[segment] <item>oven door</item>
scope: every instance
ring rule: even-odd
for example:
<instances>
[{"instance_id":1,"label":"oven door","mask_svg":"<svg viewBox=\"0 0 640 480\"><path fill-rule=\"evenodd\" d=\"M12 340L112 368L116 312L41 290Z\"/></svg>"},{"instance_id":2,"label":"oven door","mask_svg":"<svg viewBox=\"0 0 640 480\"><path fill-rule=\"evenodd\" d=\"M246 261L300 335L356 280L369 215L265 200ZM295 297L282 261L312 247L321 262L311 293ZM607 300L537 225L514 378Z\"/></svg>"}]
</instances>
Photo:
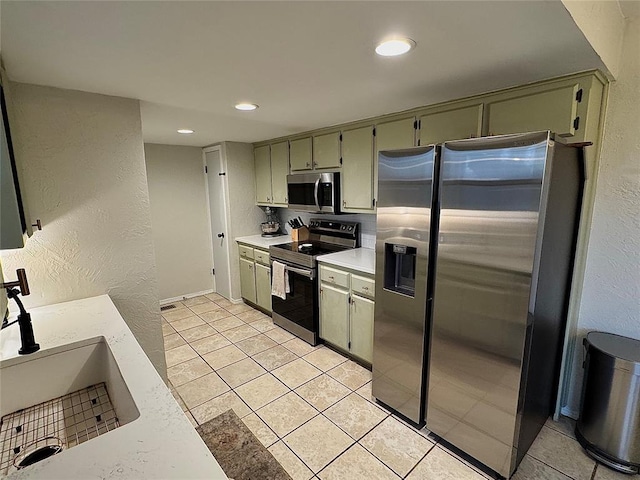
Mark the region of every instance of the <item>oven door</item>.
<instances>
[{"instance_id":1,"label":"oven door","mask_svg":"<svg viewBox=\"0 0 640 480\"><path fill-rule=\"evenodd\" d=\"M272 296L272 309L274 323L294 334L312 345L316 345L318 340L319 310L317 279L317 270L287 264L286 269L288 273L290 292L286 294L286 300L276 296Z\"/></svg>"},{"instance_id":2,"label":"oven door","mask_svg":"<svg viewBox=\"0 0 640 480\"><path fill-rule=\"evenodd\" d=\"M311 173L309 174L293 174L287 176L288 207L295 210L312 212L317 213L339 213L340 200L339 189L339 173Z\"/></svg>"}]
</instances>

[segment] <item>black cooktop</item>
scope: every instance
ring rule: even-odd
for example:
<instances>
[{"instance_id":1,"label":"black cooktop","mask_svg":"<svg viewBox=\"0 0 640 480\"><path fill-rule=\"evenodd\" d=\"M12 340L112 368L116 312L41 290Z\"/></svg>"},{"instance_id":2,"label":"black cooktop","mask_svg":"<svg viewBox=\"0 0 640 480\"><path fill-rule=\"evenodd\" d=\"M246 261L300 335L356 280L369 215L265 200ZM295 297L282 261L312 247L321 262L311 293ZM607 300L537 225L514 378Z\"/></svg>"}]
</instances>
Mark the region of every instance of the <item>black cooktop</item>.
<instances>
[{"instance_id":1,"label":"black cooktop","mask_svg":"<svg viewBox=\"0 0 640 480\"><path fill-rule=\"evenodd\" d=\"M271 247L307 255L314 256L336 252L348 249L349 247L321 242L305 241L301 242L293 242L275 245ZM310 248L306 246L310 244Z\"/></svg>"}]
</instances>

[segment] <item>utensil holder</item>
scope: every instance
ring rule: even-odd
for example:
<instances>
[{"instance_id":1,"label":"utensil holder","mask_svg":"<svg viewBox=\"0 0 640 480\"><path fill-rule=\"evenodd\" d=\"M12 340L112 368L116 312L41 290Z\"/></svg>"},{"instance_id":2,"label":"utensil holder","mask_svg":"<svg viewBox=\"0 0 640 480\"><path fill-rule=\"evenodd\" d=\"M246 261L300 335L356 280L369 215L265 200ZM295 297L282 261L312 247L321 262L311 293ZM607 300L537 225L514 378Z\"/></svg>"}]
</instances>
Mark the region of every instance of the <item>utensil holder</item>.
<instances>
[{"instance_id":1,"label":"utensil holder","mask_svg":"<svg viewBox=\"0 0 640 480\"><path fill-rule=\"evenodd\" d=\"M301 242L309 239L309 229L305 226L299 228L291 230L291 237L293 242Z\"/></svg>"}]
</instances>

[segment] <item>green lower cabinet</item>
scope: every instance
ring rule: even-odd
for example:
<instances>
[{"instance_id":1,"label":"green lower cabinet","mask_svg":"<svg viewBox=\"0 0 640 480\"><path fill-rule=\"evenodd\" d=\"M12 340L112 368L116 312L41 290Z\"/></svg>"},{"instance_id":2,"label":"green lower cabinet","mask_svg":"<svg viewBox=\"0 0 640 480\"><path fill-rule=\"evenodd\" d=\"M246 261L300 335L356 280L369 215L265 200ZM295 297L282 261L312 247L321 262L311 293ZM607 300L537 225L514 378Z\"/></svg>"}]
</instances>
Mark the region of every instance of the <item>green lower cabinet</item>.
<instances>
[{"instance_id":1,"label":"green lower cabinet","mask_svg":"<svg viewBox=\"0 0 640 480\"><path fill-rule=\"evenodd\" d=\"M254 262L240 257L240 270L241 292L243 298L253 303L256 303L256 283Z\"/></svg>"},{"instance_id":2,"label":"green lower cabinet","mask_svg":"<svg viewBox=\"0 0 640 480\"><path fill-rule=\"evenodd\" d=\"M330 343L345 350L349 350L349 291L334 287L322 282L320 290L321 299L320 318L320 337Z\"/></svg>"},{"instance_id":3,"label":"green lower cabinet","mask_svg":"<svg viewBox=\"0 0 640 480\"><path fill-rule=\"evenodd\" d=\"M271 304L271 271L270 267L256 263L255 266L255 276L256 298L256 304L265 310L271 312L272 307Z\"/></svg>"},{"instance_id":4,"label":"green lower cabinet","mask_svg":"<svg viewBox=\"0 0 640 480\"><path fill-rule=\"evenodd\" d=\"M344 271L322 265L320 265L321 279L331 279L329 273L340 280L340 285L332 285L329 280L321 282L320 291L320 338L332 345L367 363L372 363L373 353L373 341L374 301L371 297L375 289L375 283L373 278L356 272Z\"/></svg>"},{"instance_id":5,"label":"green lower cabinet","mask_svg":"<svg viewBox=\"0 0 640 480\"><path fill-rule=\"evenodd\" d=\"M350 350L352 354L369 363L372 363L373 347L373 339L374 301L354 294L351 299L350 318L350 337L351 341Z\"/></svg>"}]
</instances>

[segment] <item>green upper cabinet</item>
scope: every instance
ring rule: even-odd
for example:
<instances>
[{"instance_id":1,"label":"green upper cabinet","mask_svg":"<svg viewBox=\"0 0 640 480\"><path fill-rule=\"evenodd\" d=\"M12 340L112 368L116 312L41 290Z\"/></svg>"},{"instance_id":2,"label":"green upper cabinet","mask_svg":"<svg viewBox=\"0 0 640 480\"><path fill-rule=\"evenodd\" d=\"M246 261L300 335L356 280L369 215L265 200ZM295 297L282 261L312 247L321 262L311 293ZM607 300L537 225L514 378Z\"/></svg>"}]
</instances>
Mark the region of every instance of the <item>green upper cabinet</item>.
<instances>
[{"instance_id":1,"label":"green upper cabinet","mask_svg":"<svg viewBox=\"0 0 640 480\"><path fill-rule=\"evenodd\" d=\"M548 86L536 89L536 91L514 98L496 101L488 104L488 135L494 135L534 131L550 130L564 137L570 137L574 135L580 126L577 111L582 92L579 83L575 83L553 88Z\"/></svg>"},{"instance_id":2,"label":"green upper cabinet","mask_svg":"<svg viewBox=\"0 0 640 480\"><path fill-rule=\"evenodd\" d=\"M272 186L271 173L270 150L269 145L254 148L255 185L256 187L256 202L259 204L270 204L272 200Z\"/></svg>"},{"instance_id":3,"label":"green upper cabinet","mask_svg":"<svg viewBox=\"0 0 640 480\"><path fill-rule=\"evenodd\" d=\"M272 192L272 204L279 206L287 206L288 201L287 196L287 176L289 172L289 146L287 141L271 144L271 170Z\"/></svg>"},{"instance_id":4,"label":"green upper cabinet","mask_svg":"<svg viewBox=\"0 0 640 480\"><path fill-rule=\"evenodd\" d=\"M437 144L447 141L468 138L479 137L482 133L482 126L483 104L479 104L466 107L425 114L419 118L419 145Z\"/></svg>"},{"instance_id":5,"label":"green upper cabinet","mask_svg":"<svg viewBox=\"0 0 640 480\"><path fill-rule=\"evenodd\" d=\"M308 137L290 141L290 163L291 171L299 171L310 170L313 168L312 149L312 137Z\"/></svg>"},{"instance_id":6,"label":"green upper cabinet","mask_svg":"<svg viewBox=\"0 0 640 480\"><path fill-rule=\"evenodd\" d=\"M341 178L342 198L342 210L346 212L373 211L374 185L373 125L342 132L342 157L343 161Z\"/></svg>"},{"instance_id":7,"label":"green upper cabinet","mask_svg":"<svg viewBox=\"0 0 640 480\"><path fill-rule=\"evenodd\" d=\"M415 146L415 137L416 121L415 117L402 119L383 123L376 124L376 149L375 160L377 163L378 152L386 150L391 150L409 148Z\"/></svg>"},{"instance_id":8,"label":"green upper cabinet","mask_svg":"<svg viewBox=\"0 0 640 480\"><path fill-rule=\"evenodd\" d=\"M313 164L314 168L319 169L340 168L341 153L340 146L340 132L331 133L315 136L313 138Z\"/></svg>"}]
</instances>

